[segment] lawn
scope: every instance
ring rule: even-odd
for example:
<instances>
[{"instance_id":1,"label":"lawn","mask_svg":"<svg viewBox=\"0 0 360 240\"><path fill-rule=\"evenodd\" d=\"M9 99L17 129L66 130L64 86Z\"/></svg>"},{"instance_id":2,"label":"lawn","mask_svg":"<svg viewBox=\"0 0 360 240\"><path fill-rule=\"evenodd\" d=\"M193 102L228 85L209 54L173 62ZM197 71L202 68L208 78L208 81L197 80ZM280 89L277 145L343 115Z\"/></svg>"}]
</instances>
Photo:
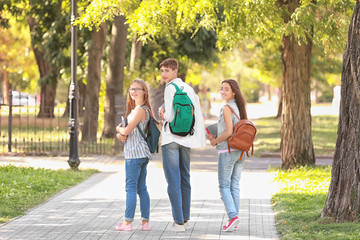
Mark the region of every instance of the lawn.
<instances>
[{"instance_id":1,"label":"lawn","mask_svg":"<svg viewBox=\"0 0 360 240\"><path fill-rule=\"evenodd\" d=\"M338 116L331 116L323 115L321 116L312 116L312 138L314 147L315 155L332 155L334 152L337 136ZM257 134L254 146L254 156L259 157L263 153L267 152L276 153L280 153L280 140L281 120L273 117L266 118L262 118L255 120L255 124L257 128Z\"/></svg>"},{"instance_id":2,"label":"lawn","mask_svg":"<svg viewBox=\"0 0 360 240\"><path fill-rule=\"evenodd\" d=\"M298 169L285 171L283 170L278 170L275 182L280 185L279 192L272 197L273 207L276 214L275 219L278 232L282 240L304 239L319 240L340 239L344 240L349 239L359 239L360 233L360 223L334 223L328 219L324 219L320 218L321 213L325 203L330 182L331 176L331 165L324 167L303 167Z\"/></svg>"},{"instance_id":3,"label":"lawn","mask_svg":"<svg viewBox=\"0 0 360 240\"><path fill-rule=\"evenodd\" d=\"M40 168L36 169L29 167L18 167L11 165L0 166L0 223L6 222L13 218L24 214L28 210L38 205L63 190L81 182L93 174L97 172L97 170L84 170L80 171L64 170L52 170Z\"/></svg>"}]
</instances>

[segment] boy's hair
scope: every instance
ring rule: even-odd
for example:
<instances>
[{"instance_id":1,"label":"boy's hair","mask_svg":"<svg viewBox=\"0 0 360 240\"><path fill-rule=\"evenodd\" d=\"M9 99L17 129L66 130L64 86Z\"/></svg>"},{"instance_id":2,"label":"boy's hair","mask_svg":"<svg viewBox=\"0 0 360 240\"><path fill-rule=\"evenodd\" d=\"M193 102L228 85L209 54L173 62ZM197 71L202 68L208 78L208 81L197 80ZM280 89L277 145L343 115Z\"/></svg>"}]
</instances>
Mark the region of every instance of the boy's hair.
<instances>
[{"instance_id":1,"label":"boy's hair","mask_svg":"<svg viewBox=\"0 0 360 240\"><path fill-rule=\"evenodd\" d=\"M160 68L162 67L171 68L173 70L178 69L178 61L174 58L170 58L166 59L160 63Z\"/></svg>"}]
</instances>

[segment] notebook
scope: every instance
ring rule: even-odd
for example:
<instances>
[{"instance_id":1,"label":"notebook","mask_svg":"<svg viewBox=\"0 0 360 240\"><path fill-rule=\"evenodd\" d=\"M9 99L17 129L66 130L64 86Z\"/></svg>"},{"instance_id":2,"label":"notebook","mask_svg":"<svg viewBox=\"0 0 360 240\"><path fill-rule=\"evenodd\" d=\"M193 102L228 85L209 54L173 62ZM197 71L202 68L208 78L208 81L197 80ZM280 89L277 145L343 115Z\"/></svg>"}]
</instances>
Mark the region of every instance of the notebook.
<instances>
[{"instance_id":1,"label":"notebook","mask_svg":"<svg viewBox=\"0 0 360 240\"><path fill-rule=\"evenodd\" d=\"M207 133L212 135L217 136L217 123L216 123L209 125L206 129Z\"/></svg>"}]
</instances>

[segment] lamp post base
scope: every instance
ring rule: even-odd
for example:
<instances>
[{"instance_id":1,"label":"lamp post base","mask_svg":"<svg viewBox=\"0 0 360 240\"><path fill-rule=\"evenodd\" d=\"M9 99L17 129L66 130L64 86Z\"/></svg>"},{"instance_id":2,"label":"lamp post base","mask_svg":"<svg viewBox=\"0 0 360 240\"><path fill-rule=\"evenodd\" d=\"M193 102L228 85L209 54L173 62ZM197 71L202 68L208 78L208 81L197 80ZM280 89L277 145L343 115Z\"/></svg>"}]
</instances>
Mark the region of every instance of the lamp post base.
<instances>
[{"instance_id":1,"label":"lamp post base","mask_svg":"<svg viewBox=\"0 0 360 240\"><path fill-rule=\"evenodd\" d=\"M68 161L68 163L71 169L74 170L78 170L78 166L80 165L80 160L77 158L72 158L70 157Z\"/></svg>"}]
</instances>

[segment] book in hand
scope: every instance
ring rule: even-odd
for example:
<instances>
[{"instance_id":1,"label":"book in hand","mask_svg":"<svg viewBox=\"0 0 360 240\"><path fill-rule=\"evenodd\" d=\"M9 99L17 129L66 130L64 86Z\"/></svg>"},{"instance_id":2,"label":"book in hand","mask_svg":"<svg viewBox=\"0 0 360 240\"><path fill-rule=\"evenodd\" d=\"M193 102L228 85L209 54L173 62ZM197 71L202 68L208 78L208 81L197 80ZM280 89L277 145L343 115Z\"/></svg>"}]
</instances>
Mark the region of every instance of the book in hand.
<instances>
[{"instance_id":1,"label":"book in hand","mask_svg":"<svg viewBox=\"0 0 360 240\"><path fill-rule=\"evenodd\" d=\"M209 125L206 129L207 133L215 136L216 138L217 136L217 123L216 123Z\"/></svg>"},{"instance_id":2,"label":"book in hand","mask_svg":"<svg viewBox=\"0 0 360 240\"><path fill-rule=\"evenodd\" d=\"M122 118L121 123L121 127L126 127L127 125L127 119L124 119L123 115L121 118Z\"/></svg>"}]
</instances>

